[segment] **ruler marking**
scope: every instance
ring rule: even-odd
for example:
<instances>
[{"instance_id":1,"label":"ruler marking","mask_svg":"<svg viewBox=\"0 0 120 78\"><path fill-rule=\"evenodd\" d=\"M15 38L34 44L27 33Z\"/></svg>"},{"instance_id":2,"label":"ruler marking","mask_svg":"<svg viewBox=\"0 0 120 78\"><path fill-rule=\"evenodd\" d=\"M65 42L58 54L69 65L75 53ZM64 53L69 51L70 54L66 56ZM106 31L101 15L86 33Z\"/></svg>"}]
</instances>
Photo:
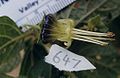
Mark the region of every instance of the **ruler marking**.
<instances>
[{"instance_id":1,"label":"ruler marking","mask_svg":"<svg viewBox=\"0 0 120 78\"><path fill-rule=\"evenodd\" d=\"M65 4L70 3L68 2L66 3L66 0L63 0L65 1L61 3Z\"/></svg>"},{"instance_id":2,"label":"ruler marking","mask_svg":"<svg viewBox=\"0 0 120 78\"><path fill-rule=\"evenodd\" d=\"M27 16L26 19L29 23L31 23L29 19L28 18Z\"/></svg>"},{"instance_id":3,"label":"ruler marking","mask_svg":"<svg viewBox=\"0 0 120 78\"><path fill-rule=\"evenodd\" d=\"M39 17L41 20L41 13L39 13Z\"/></svg>"},{"instance_id":4,"label":"ruler marking","mask_svg":"<svg viewBox=\"0 0 120 78\"><path fill-rule=\"evenodd\" d=\"M31 19L33 25L35 25L36 20L35 19L34 17L33 19Z\"/></svg>"},{"instance_id":5,"label":"ruler marking","mask_svg":"<svg viewBox=\"0 0 120 78\"><path fill-rule=\"evenodd\" d=\"M31 25L33 24L33 21L29 19L30 26Z\"/></svg>"},{"instance_id":6,"label":"ruler marking","mask_svg":"<svg viewBox=\"0 0 120 78\"><path fill-rule=\"evenodd\" d=\"M65 5L65 2L61 1L61 6L66 6ZM65 1L66 0L64 0L64 1ZM62 7L62 8L63 8L64 7Z\"/></svg>"},{"instance_id":7,"label":"ruler marking","mask_svg":"<svg viewBox=\"0 0 120 78\"><path fill-rule=\"evenodd\" d=\"M56 7L54 7L57 13L58 9L57 7ZM54 5L57 6L57 4Z\"/></svg>"},{"instance_id":8,"label":"ruler marking","mask_svg":"<svg viewBox=\"0 0 120 78\"><path fill-rule=\"evenodd\" d=\"M68 2L65 3L70 3L70 0L64 0Z\"/></svg>"},{"instance_id":9,"label":"ruler marking","mask_svg":"<svg viewBox=\"0 0 120 78\"><path fill-rule=\"evenodd\" d=\"M40 12L38 16L39 20L40 22L43 16L42 11L41 14Z\"/></svg>"},{"instance_id":10,"label":"ruler marking","mask_svg":"<svg viewBox=\"0 0 120 78\"><path fill-rule=\"evenodd\" d=\"M60 1L58 4L59 9L62 8L61 3Z\"/></svg>"},{"instance_id":11,"label":"ruler marking","mask_svg":"<svg viewBox=\"0 0 120 78\"><path fill-rule=\"evenodd\" d=\"M38 23L40 21L39 17L39 13L36 9L35 13L36 17L35 17Z\"/></svg>"},{"instance_id":12,"label":"ruler marking","mask_svg":"<svg viewBox=\"0 0 120 78\"><path fill-rule=\"evenodd\" d=\"M35 18L36 22L37 24L39 22L39 18L37 14Z\"/></svg>"},{"instance_id":13,"label":"ruler marking","mask_svg":"<svg viewBox=\"0 0 120 78\"><path fill-rule=\"evenodd\" d=\"M64 3L63 1L60 2L61 8L64 8L61 6L64 6L63 2Z\"/></svg>"},{"instance_id":14,"label":"ruler marking","mask_svg":"<svg viewBox=\"0 0 120 78\"><path fill-rule=\"evenodd\" d=\"M39 14L38 13L37 18L39 22L40 20Z\"/></svg>"},{"instance_id":15,"label":"ruler marking","mask_svg":"<svg viewBox=\"0 0 120 78\"><path fill-rule=\"evenodd\" d=\"M67 6L67 5L75 1L75 0L50 0L41 5L37 8L23 17L17 20L16 23L19 23L20 24L20 23L25 23L23 19L25 19L26 17L29 17L29 16L31 13L35 13L35 16L33 16L33 18L29 19L27 18L28 23L32 23L32 24L35 24L36 23L36 24L39 23L42 19L44 15L44 12L45 12L45 14L48 14L48 13L54 13L60 10L60 9L62 9ZM41 8L40 8L45 7L45 10L42 11L36 11ZM56 3L53 3L53 5L51 4L51 1L56 1ZM47 6L46 8L45 6ZM48 5L45 5L48 4ZM49 4L50 4L50 5Z\"/></svg>"},{"instance_id":16,"label":"ruler marking","mask_svg":"<svg viewBox=\"0 0 120 78\"><path fill-rule=\"evenodd\" d=\"M59 8L60 10L59 3L57 3L56 7L59 11Z\"/></svg>"},{"instance_id":17,"label":"ruler marking","mask_svg":"<svg viewBox=\"0 0 120 78\"><path fill-rule=\"evenodd\" d=\"M33 18L34 20L34 24L36 24L40 21L37 20L37 17Z\"/></svg>"},{"instance_id":18,"label":"ruler marking","mask_svg":"<svg viewBox=\"0 0 120 78\"><path fill-rule=\"evenodd\" d=\"M48 5L48 7L50 11L51 14L52 12L52 11L50 7Z\"/></svg>"},{"instance_id":19,"label":"ruler marking","mask_svg":"<svg viewBox=\"0 0 120 78\"><path fill-rule=\"evenodd\" d=\"M30 23L31 21L31 25L33 25L34 22L31 18Z\"/></svg>"},{"instance_id":20,"label":"ruler marking","mask_svg":"<svg viewBox=\"0 0 120 78\"><path fill-rule=\"evenodd\" d=\"M49 13L49 9L45 10L48 12L46 13Z\"/></svg>"},{"instance_id":21,"label":"ruler marking","mask_svg":"<svg viewBox=\"0 0 120 78\"><path fill-rule=\"evenodd\" d=\"M45 9L44 11L47 16L47 11Z\"/></svg>"},{"instance_id":22,"label":"ruler marking","mask_svg":"<svg viewBox=\"0 0 120 78\"><path fill-rule=\"evenodd\" d=\"M62 10L64 8L62 7L66 5L67 4L63 5L62 2L62 0L59 4ZM59 7L59 9L60 9L60 8Z\"/></svg>"},{"instance_id":23,"label":"ruler marking","mask_svg":"<svg viewBox=\"0 0 120 78\"><path fill-rule=\"evenodd\" d=\"M53 13L55 13L55 9L54 6L51 6L52 10L53 8Z\"/></svg>"},{"instance_id":24,"label":"ruler marking","mask_svg":"<svg viewBox=\"0 0 120 78\"><path fill-rule=\"evenodd\" d=\"M53 11L51 7L48 8L51 10L52 14L53 12Z\"/></svg>"}]
</instances>

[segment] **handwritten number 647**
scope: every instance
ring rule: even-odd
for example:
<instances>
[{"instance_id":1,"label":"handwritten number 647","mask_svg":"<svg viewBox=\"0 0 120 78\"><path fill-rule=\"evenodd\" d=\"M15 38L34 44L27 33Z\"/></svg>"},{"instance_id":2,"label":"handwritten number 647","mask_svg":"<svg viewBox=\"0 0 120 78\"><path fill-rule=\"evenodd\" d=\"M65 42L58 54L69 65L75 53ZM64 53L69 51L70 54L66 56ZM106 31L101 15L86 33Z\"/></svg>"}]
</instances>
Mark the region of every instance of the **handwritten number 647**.
<instances>
[{"instance_id":1,"label":"handwritten number 647","mask_svg":"<svg viewBox=\"0 0 120 78\"><path fill-rule=\"evenodd\" d=\"M69 64L73 62L75 63L73 67L74 69L81 61L81 60L73 58L71 58L66 54L67 55L63 55L65 56L61 58L59 55L62 54L62 51L60 51L57 53L56 54L53 58L53 62L56 63L60 63L62 61L66 62L64 64L66 67L68 63ZM70 61L70 59L71 59L71 60Z\"/></svg>"}]
</instances>

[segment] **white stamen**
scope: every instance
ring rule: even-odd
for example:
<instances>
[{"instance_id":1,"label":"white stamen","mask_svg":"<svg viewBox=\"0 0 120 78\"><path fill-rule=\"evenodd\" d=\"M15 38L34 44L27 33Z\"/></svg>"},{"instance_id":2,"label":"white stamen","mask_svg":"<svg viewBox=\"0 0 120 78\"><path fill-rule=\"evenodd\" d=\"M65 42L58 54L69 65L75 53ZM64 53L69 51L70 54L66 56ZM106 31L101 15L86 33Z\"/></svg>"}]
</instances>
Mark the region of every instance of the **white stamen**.
<instances>
[{"instance_id":1,"label":"white stamen","mask_svg":"<svg viewBox=\"0 0 120 78\"><path fill-rule=\"evenodd\" d=\"M116 39L111 38L107 38L97 37L90 37L90 38L98 40L107 40L108 42L108 40L112 41Z\"/></svg>"},{"instance_id":2,"label":"white stamen","mask_svg":"<svg viewBox=\"0 0 120 78\"><path fill-rule=\"evenodd\" d=\"M108 43L94 39L90 38L90 37L78 35L75 35L71 38L78 40L89 42L102 45L107 45Z\"/></svg>"},{"instance_id":3,"label":"white stamen","mask_svg":"<svg viewBox=\"0 0 120 78\"><path fill-rule=\"evenodd\" d=\"M72 34L73 33L84 35L85 35L98 36L103 36L107 37L109 35L106 33L101 33L88 31L84 30L78 29L73 28Z\"/></svg>"},{"instance_id":4,"label":"white stamen","mask_svg":"<svg viewBox=\"0 0 120 78\"><path fill-rule=\"evenodd\" d=\"M83 41L92 43L102 45L103 46L109 44L105 42L104 43L100 43L88 40L80 38L72 37L72 39Z\"/></svg>"}]
</instances>

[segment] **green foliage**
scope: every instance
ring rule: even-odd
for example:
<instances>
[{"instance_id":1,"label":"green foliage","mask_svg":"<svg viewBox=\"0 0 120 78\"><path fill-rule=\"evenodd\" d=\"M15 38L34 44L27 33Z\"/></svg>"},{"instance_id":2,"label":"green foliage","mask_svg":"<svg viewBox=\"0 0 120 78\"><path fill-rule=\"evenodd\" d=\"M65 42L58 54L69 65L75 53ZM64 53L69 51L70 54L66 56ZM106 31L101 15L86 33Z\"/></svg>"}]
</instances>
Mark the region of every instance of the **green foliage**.
<instances>
[{"instance_id":1,"label":"green foliage","mask_svg":"<svg viewBox=\"0 0 120 78\"><path fill-rule=\"evenodd\" d=\"M21 77L34 78L42 77L49 78L50 78L51 72L51 66L45 63L44 60L45 55L47 55L47 53L44 47L40 44L34 44L33 46L25 49L26 53L24 57L24 60L23 60L21 69L20 74ZM30 45L29 41L28 43L27 41L26 45Z\"/></svg>"},{"instance_id":2,"label":"green foliage","mask_svg":"<svg viewBox=\"0 0 120 78\"><path fill-rule=\"evenodd\" d=\"M23 45L22 40L16 41L13 39L21 35L22 34L15 23L9 18L5 16L4 17L0 17L0 72L8 72L12 69L17 65L18 65L20 60L19 55L20 54L18 54L21 49Z\"/></svg>"},{"instance_id":3,"label":"green foliage","mask_svg":"<svg viewBox=\"0 0 120 78\"><path fill-rule=\"evenodd\" d=\"M101 19L102 18L98 15L94 17L93 17L87 21L87 25L85 25L81 28L84 29L92 31L107 32L108 31L108 27L105 25Z\"/></svg>"},{"instance_id":4,"label":"green foliage","mask_svg":"<svg viewBox=\"0 0 120 78\"><path fill-rule=\"evenodd\" d=\"M3 78L14 78L12 77L4 74L0 74L0 77Z\"/></svg>"},{"instance_id":5,"label":"green foliage","mask_svg":"<svg viewBox=\"0 0 120 78\"><path fill-rule=\"evenodd\" d=\"M120 72L120 68L119 65L120 67L119 60L120 62L119 55L118 56L117 51L115 47L114 48L112 44L108 46L103 46L105 47L96 45L93 44L90 44L82 43L75 41L73 45L71 46L70 50L72 50L72 51L77 53L77 54L85 56L90 61L95 65L97 69L93 71L85 71L78 73L79 72L75 73L79 76L77 77L84 78L108 78L106 77L113 78L117 78L117 76L118 76Z\"/></svg>"},{"instance_id":6,"label":"green foliage","mask_svg":"<svg viewBox=\"0 0 120 78\"><path fill-rule=\"evenodd\" d=\"M112 20L113 20L120 15L120 7L119 9L120 5L120 1L118 0L76 0L76 1L73 5L69 7L64 10L60 11L62 12L58 14L60 16L58 17L65 18L66 18L66 16L70 18L75 19L76 23L77 24L85 21L94 16L99 15L102 17L102 21L103 19L106 24L106 22L108 23Z\"/></svg>"}]
</instances>

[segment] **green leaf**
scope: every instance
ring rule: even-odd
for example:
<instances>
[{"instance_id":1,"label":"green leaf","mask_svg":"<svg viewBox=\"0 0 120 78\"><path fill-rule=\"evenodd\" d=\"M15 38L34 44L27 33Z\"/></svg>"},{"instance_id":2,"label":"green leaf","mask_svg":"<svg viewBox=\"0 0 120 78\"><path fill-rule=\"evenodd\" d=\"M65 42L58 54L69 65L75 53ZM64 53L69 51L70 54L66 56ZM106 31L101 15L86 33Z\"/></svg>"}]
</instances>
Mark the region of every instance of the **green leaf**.
<instances>
[{"instance_id":1,"label":"green leaf","mask_svg":"<svg viewBox=\"0 0 120 78\"><path fill-rule=\"evenodd\" d=\"M13 77L3 74L0 74L0 78L13 78Z\"/></svg>"},{"instance_id":2,"label":"green leaf","mask_svg":"<svg viewBox=\"0 0 120 78\"><path fill-rule=\"evenodd\" d=\"M72 5L65 9L61 11L58 15L60 14L60 18L66 18L66 16L71 18L75 20L76 21L76 25L79 23L83 22L83 21L92 16L92 17L96 15L99 15L103 17L101 18L105 21L104 22L108 23L112 20L116 18L116 17L120 15L119 12L120 14L120 7L119 9L120 5L120 1L116 0L96 0L98 1L94 0L76 0L76 1L73 7L73 5Z\"/></svg>"},{"instance_id":3,"label":"green leaf","mask_svg":"<svg viewBox=\"0 0 120 78\"><path fill-rule=\"evenodd\" d=\"M108 28L104 23L99 15L95 15L97 16L92 17L87 21L87 25L85 25L86 28L86 26L88 27L85 29L92 31L105 32L109 31L108 30ZM84 28L85 30L84 26L81 28Z\"/></svg>"},{"instance_id":4,"label":"green leaf","mask_svg":"<svg viewBox=\"0 0 120 78\"><path fill-rule=\"evenodd\" d=\"M84 18L86 18L91 14L94 12L104 4L105 4L107 0L96 0L98 1L94 0L90 1L92 0L77 0L76 4L74 5L78 4L77 5L79 4L80 5L76 7L75 5L75 7L71 12L70 16L68 16L76 21L76 25L84 20L86 19Z\"/></svg>"},{"instance_id":5,"label":"green leaf","mask_svg":"<svg viewBox=\"0 0 120 78\"><path fill-rule=\"evenodd\" d=\"M60 78L62 77L67 78L63 71L60 71L54 67L49 64L48 64L44 61L44 57L48 54L47 53L44 47L41 43L37 44L34 44L34 46L30 48L30 47L25 50L26 51L23 62L22 62L20 74L20 78L24 77L25 78L40 78L38 77L43 78L41 77L48 78ZM29 46L30 46L29 42L28 41L26 45ZM73 76L72 74L71 76ZM57 74L54 74L55 73Z\"/></svg>"},{"instance_id":6,"label":"green leaf","mask_svg":"<svg viewBox=\"0 0 120 78\"><path fill-rule=\"evenodd\" d=\"M46 54L47 56L47 53L45 49L42 44L34 44L33 47L30 47L24 51L27 53L25 53L24 60L23 60L20 73L20 77L35 78L43 77L46 78L51 78L51 65L48 64L44 62L44 58ZM30 46L29 42L28 41L27 46Z\"/></svg>"},{"instance_id":7,"label":"green leaf","mask_svg":"<svg viewBox=\"0 0 120 78\"><path fill-rule=\"evenodd\" d=\"M51 66L46 63L43 61L38 61L31 69L28 75L28 78L43 78L41 77L47 78L51 78L51 73L52 75L51 70Z\"/></svg>"},{"instance_id":8,"label":"green leaf","mask_svg":"<svg viewBox=\"0 0 120 78\"><path fill-rule=\"evenodd\" d=\"M14 56L14 58L12 58L5 63L1 64L0 67L0 73L6 72L10 72L12 70L17 66L18 66L21 60L19 55L15 55L17 56Z\"/></svg>"},{"instance_id":9,"label":"green leaf","mask_svg":"<svg viewBox=\"0 0 120 78\"><path fill-rule=\"evenodd\" d=\"M25 46L28 46L24 48L26 49L24 50L25 52L23 60L21 65L20 74L19 72L20 78L25 77L27 77L27 75L29 71L32 66L32 61L33 57L31 57L31 54L33 50L33 44L32 40L29 40L25 42Z\"/></svg>"},{"instance_id":10,"label":"green leaf","mask_svg":"<svg viewBox=\"0 0 120 78\"><path fill-rule=\"evenodd\" d=\"M4 17L0 17L0 71L3 72L9 72L10 70L11 69L11 71L13 67L14 69L15 65L16 67L15 60L18 62L17 60L19 60L18 58L18 54L22 48L23 46L23 41L21 40L17 40L17 37L21 35L22 34L21 32L14 21L12 21L9 17L3 16ZM10 63L11 65L8 67L8 66ZM3 69L6 67L6 68L4 71ZM11 68L9 68L10 66Z\"/></svg>"},{"instance_id":11,"label":"green leaf","mask_svg":"<svg viewBox=\"0 0 120 78\"><path fill-rule=\"evenodd\" d=\"M117 78L117 77L120 72L120 66L119 61L120 63L119 55L116 53L118 53L115 47L114 48L112 44L110 44L107 46L101 46L93 44L90 44L82 42L74 41L74 42L71 48L69 49L72 51L78 54L79 55L81 55L85 57L90 61L96 66L96 70L92 71L93 72L87 71L83 71L75 74L77 74L77 77L84 78L108 78L106 77L113 78Z\"/></svg>"},{"instance_id":12,"label":"green leaf","mask_svg":"<svg viewBox=\"0 0 120 78\"><path fill-rule=\"evenodd\" d=\"M98 13L105 18L105 20L109 21L114 19L120 15L120 7L119 9L120 5L120 1L118 0L109 0L105 3L107 4L105 4L95 12Z\"/></svg>"}]
</instances>

